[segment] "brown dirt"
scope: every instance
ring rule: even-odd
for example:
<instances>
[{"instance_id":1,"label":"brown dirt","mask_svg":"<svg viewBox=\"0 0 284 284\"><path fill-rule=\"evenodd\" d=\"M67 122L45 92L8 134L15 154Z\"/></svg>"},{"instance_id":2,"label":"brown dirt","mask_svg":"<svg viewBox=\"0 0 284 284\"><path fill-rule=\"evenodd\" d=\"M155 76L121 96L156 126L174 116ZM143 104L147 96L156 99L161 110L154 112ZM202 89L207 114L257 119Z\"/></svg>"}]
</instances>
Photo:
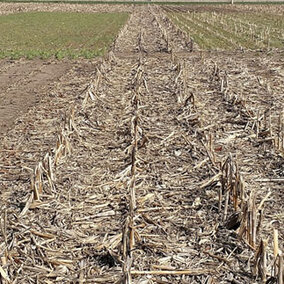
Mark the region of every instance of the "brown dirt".
<instances>
[{"instance_id":1,"label":"brown dirt","mask_svg":"<svg viewBox=\"0 0 284 284\"><path fill-rule=\"evenodd\" d=\"M43 95L47 92L51 85L56 81L66 72L71 68L72 64L71 62L34 61L27 61L23 60L19 61L14 61L2 60L0 63L0 121L0 134L5 132L14 125L16 118L26 113L30 108L32 106L40 101Z\"/></svg>"}]
</instances>

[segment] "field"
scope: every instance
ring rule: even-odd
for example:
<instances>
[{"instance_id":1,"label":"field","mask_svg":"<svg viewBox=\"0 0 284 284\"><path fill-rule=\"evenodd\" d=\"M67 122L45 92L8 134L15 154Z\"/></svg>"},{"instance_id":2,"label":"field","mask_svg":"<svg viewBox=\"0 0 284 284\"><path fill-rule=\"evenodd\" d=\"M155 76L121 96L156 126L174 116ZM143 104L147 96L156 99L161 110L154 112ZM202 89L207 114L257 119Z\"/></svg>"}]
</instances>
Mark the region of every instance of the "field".
<instances>
[{"instance_id":1,"label":"field","mask_svg":"<svg viewBox=\"0 0 284 284\"><path fill-rule=\"evenodd\" d=\"M43 12L28 12L25 13L5 15L0 18L1 41L0 46L0 58L10 58L15 59L25 57L29 59L34 58L49 58L53 56L59 59L65 57L72 58L76 58L80 57L89 58L104 54L108 47L113 41L117 33L127 20L127 13L107 13L95 14L91 13Z\"/></svg>"},{"instance_id":2,"label":"field","mask_svg":"<svg viewBox=\"0 0 284 284\"><path fill-rule=\"evenodd\" d=\"M178 7L166 7L169 16L173 21L176 24L186 31L190 37L194 40L200 48L209 50L216 49L226 50L247 49L260 50L274 48L283 48L284 42L284 24L283 13L278 15L274 13L273 18L270 13L260 13L253 11L225 10L219 7L219 10L214 7L200 7L196 8Z\"/></svg>"},{"instance_id":3,"label":"field","mask_svg":"<svg viewBox=\"0 0 284 284\"><path fill-rule=\"evenodd\" d=\"M50 12L89 12L130 13L127 23L116 30L115 38L104 57L88 59L82 58L57 60L53 57L47 60L7 59L0 60L0 87L1 91L0 128L0 187L0 282L5 283L274 283L283 284L284 214L283 208L284 156L284 85L283 6L247 5L186 6L128 5L109 6L103 5L3 4L1 13L21 17ZM270 31L263 35L264 22Z\"/></svg>"}]
</instances>

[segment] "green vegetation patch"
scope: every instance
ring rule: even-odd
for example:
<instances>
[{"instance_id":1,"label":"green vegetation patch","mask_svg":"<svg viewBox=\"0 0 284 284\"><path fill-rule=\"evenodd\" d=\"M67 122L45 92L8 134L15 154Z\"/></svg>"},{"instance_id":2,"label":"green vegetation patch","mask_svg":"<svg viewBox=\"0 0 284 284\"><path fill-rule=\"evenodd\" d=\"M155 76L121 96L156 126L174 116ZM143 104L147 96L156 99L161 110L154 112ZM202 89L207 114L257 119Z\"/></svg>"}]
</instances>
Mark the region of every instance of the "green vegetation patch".
<instances>
[{"instance_id":1,"label":"green vegetation patch","mask_svg":"<svg viewBox=\"0 0 284 284\"><path fill-rule=\"evenodd\" d=\"M27 13L20 13L0 16L0 58L13 58L15 59L23 57L30 58L48 58L54 56L59 59L62 58L76 58L81 57L88 58L103 55L115 38L121 28L126 22L128 18L128 13L81 13L59 12L29 12Z\"/></svg>"},{"instance_id":2,"label":"green vegetation patch","mask_svg":"<svg viewBox=\"0 0 284 284\"><path fill-rule=\"evenodd\" d=\"M222 12L168 12L169 17L182 29L186 31L193 40L198 44L201 49L210 50L233 50L243 48L243 49L262 50L274 48L280 49L284 48L284 17L279 15L275 15L263 13L236 13L232 12L228 13Z\"/></svg>"}]
</instances>

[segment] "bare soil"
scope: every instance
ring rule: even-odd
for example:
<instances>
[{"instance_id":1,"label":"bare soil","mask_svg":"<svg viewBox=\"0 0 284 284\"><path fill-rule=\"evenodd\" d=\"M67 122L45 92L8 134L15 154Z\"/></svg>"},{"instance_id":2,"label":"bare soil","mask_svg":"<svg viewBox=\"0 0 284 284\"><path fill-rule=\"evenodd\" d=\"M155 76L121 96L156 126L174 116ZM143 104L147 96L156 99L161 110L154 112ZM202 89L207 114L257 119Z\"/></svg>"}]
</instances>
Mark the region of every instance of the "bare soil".
<instances>
[{"instance_id":1,"label":"bare soil","mask_svg":"<svg viewBox=\"0 0 284 284\"><path fill-rule=\"evenodd\" d=\"M0 134L5 132L14 125L15 119L27 112L29 108L39 102L44 95L48 92L50 85L59 80L60 77L71 68L72 64L71 62L63 62L25 61L24 60L16 61L2 60L0 63L0 88L1 92L0 97Z\"/></svg>"}]
</instances>

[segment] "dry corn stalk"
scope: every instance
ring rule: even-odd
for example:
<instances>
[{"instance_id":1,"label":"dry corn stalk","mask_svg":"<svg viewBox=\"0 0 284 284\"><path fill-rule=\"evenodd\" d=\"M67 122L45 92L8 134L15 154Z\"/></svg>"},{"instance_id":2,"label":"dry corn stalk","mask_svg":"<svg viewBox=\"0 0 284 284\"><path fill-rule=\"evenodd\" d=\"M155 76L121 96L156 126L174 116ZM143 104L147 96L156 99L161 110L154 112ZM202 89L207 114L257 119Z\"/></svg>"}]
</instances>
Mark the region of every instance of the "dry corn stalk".
<instances>
[{"instance_id":1,"label":"dry corn stalk","mask_svg":"<svg viewBox=\"0 0 284 284\"><path fill-rule=\"evenodd\" d=\"M284 266L283 255L284 254L280 253L278 255L278 266L279 268L277 280L278 280L278 284L283 284L284 282Z\"/></svg>"},{"instance_id":2,"label":"dry corn stalk","mask_svg":"<svg viewBox=\"0 0 284 284\"><path fill-rule=\"evenodd\" d=\"M84 110L86 106L88 101L89 101L90 98L93 101L95 101L95 97L96 99L94 92L95 94L94 90L94 86L95 85L91 84L85 89L85 97L82 103L82 107Z\"/></svg>"},{"instance_id":3,"label":"dry corn stalk","mask_svg":"<svg viewBox=\"0 0 284 284\"><path fill-rule=\"evenodd\" d=\"M262 283L266 283L267 277L267 240L264 240L262 239L257 249L255 254L254 267L254 275L260 278L262 282Z\"/></svg>"},{"instance_id":4,"label":"dry corn stalk","mask_svg":"<svg viewBox=\"0 0 284 284\"><path fill-rule=\"evenodd\" d=\"M176 62L178 63L173 62L176 67L178 73L174 80L174 84L175 94L177 98L177 102L182 105L187 106L189 102L191 102L194 109L195 105L195 99L193 93L187 94L189 93L187 80L188 76L187 70L185 62L184 61L182 65L181 62Z\"/></svg>"},{"instance_id":5,"label":"dry corn stalk","mask_svg":"<svg viewBox=\"0 0 284 284\"><path fill-rule=\"evenodd\" d=\"M45 170L46 176L47 174L49 181L50 179L50 185L52 184L54 180L53 167L52 159L49 154L50 153L47 153L44 158L43 161L42 166L43 164L43 169Z\"/></svg>"},{"instance_id":6,"label":"dry corn stalk","mask_svg":"<svg viewBox=\"0 0 284 284\"><path fill-rule=\"evenodd\" d=\"M257 235L259 234L262 221L262 211L256 207L256 200L255 193L251 192L249 196L243 204L242 208L243 216L241 223L241 226L239 232L239 236L245 240L249 246L254 250L257 244Z\"/></svg>"},{"instance_id":7,"label":"dry corn stalk","mask_svg":"<svg viewBox=\"0 0 284 284\"><path fill-rule=\"evenodd\" d=\"M235 212L240 210L246 196L243 179L240 174L238 166L233 160L231 153L229 155L221 167L221 172L222 174L220 179L222 192L219 195L219 208L221 208L222 198L223 193L226 196L225 201L224 212L224 216L223 220L226 220L228 209L229 203L231 199Z\"/></svg>"},{"instance_id":8,"label":"dry corn stalk","mask_svg":"<svg viewBox=\"0 0 284 284\"><path fill-rule=\"evenodd\" d=\"M272 265L273 271L273 275L275 279L277 279L278 282L276 283L281 284L283 284L284 282L284 269L283 256L282 251L279 250L279 246L278 231L277 229L274 229L273 234L273 256L274 254L273 262L273 267Z\"/></svg>"},{"instance_id":9,"label":"dry corn stalk","mask_svg":"<svg viewBox=\"0 0 284 284\"><path fill-rule=\"evenodd\" d=\"M71 146L68 138L64 133L64 131L63 131L58 135L58 139L56 144L54 162L55 166L56 166L61 158L66 156L67 155L71 153Z\"/></svg>"},{"instance_id":10,"label":"dry corn stalk","mask_svg":"<svg viewBox=\"0 0 284 284\"><path fill-rule=\"evenodd\" d=\"M277 134L275 138L275 146L276 150L280 155L284 157L284 111L281 111L279 114L278 119Z\"/></svg>"},{"instance_id":11,"label":"dry corn stalk","mask_svg":"<svg viewBox=\"0 0 284 284\"><path fill-rule=\"evenodd\" d=\"M134 210L136 209L136 205L135 186L136 166L137 160L137 151L138 127L138 117L136 116L134 116L132 120L132 126L131 126L133 138L132 146L131 161L131 177L129 189L130 191L130 213L133 217L134 214Z\"/></svg>"},{"instance_id":12,"label":"dry corn stalk","mask_svg":"<svg viewBox=\"0 0 284 284\"><path fill-rule=\"evenodd\" d=\"M131 159L130 178L128 190L129 196L129 213L126 219L122 235L123 266L123 276L122 283L126 283L128 284L132 282L131 277L131 268L133 260L132 257L132 251L134 247L135 243L135 227L134 220L136 208L136 166L137 162L138 142L140 137L142 133L142 130L139 126L139 109L141 97L141 89L143 85L147 90L147 85L146 81L144 77L144 72L143 61L140 57L138 64L134 66L135 70L134 77L132 81L133 91L134 93L132 97L131 102L134 114L132 118L130 127L132 139L131 146L131 153L130 151Z\"/></svg>"},{"instance_id":13,"label":"dry corn stalk","mask_svg":"<svg viewBox=\"0 0 284 284\"><path fill-rule=\"evenodd\" d=\"M40 198L40 194L42 194L43 189L43 185L42 178L43 180L42 173L43 173L42 168L42 164L41 162L35 167L34 174L31 179L31 188L34 193L34 198L35 200L39 200Z\"/></svg>"},{"instance_id":14,"label":"dry corn stalk","mask_svg":"<svg viewBox=\"0 0 284 284\"><path fill-rule=\"evenodd\" d=\"M273 231L273 246L274 260L276 260L278 256L279 252L279 248L278 235L278 231L279 230L275 229Z\"/></svg>"}]
</instances>

